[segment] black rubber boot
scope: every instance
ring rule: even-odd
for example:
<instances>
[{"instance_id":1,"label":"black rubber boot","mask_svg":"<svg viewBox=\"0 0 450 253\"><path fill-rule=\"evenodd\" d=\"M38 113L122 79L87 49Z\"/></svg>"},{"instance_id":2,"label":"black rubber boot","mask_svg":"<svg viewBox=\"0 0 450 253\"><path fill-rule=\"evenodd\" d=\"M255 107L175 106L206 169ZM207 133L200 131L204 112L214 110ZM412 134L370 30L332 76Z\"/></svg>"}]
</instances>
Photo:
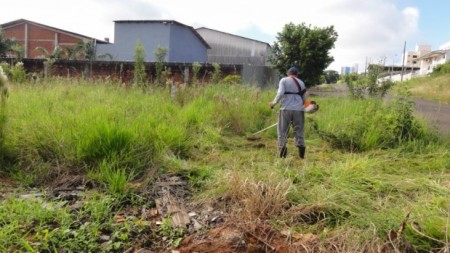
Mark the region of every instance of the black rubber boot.
<instances>
[{"instance_id":1,"label":"black rubber boot","mask_svg":"<svg viewBox=\"0 0 450 253\"><path fill-rule=\"evenodd\" d=\"M302 146L298 147L299 149L299 157L302 159L306 158L305 157L305 155L306 147L300 147Z\"/></svg>"},{"instance_id":2,"label":"black rubber boot","mask_svg":"<svg viewBox=\"0 0 450 253\"><path fill-rule=\"evenodd\" d=\"M284 147L280 149L279 157L282 158L286 158L287 152L287 147Z\"/></svg>"}]
</instances>

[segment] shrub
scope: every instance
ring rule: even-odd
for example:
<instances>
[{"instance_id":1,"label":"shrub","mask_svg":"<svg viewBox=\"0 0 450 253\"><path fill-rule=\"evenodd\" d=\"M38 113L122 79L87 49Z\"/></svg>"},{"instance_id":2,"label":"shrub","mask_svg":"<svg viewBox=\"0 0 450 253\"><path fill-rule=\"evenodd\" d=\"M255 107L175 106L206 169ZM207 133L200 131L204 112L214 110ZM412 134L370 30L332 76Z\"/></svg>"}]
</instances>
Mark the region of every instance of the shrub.
<instances>
[{"instance_id":1,"label":"shrub","mask_svg":"<svg viewBox=\"0 0 450 253\"><path fill-rule=\"evenodd\" d=\"M164 85L166 76L163 74L164 70L164 66L165 58L168 52L168 49L164 47L160 46L158 46L155 50L154 54L156 59L156 66L155 64L156 72L156 83L159 85Z\"/></svg>"},{"instance_id":2,"label":"shrub","mask_svg":"<svg viewBox=\"0 0 450 253\"><path fill-rule=\"evenodd\" d=\"M219 64L218 63L214 63L213 64L212 63L214 70L211 77L211 81L209 81L213 84L217 84L220 80L221 74L221 68Z\"/></svg>"},{"instance_id":3,"label":"shrub","mask_svg":"<svg viewBox=\"0 0 450 253\"><path fill-rule=\"evenodd\" d=\"M12 82L17 83L23 83L26 79L26 73L22 62L17 62L11 70L11 78Z\"/></svg>"},{"instance_id":4,"label":"shrub","mask_svg":"<svg viewBox=\"0 0 450 253\"><path fill-rule=\"evenodd\" d=\"M381 98L385 96L390 88L395 84L389 80L378 82L378 78L382 75L382 66L374 66L368 73L366 76L360 75L354 73L344 76L343 78L349 89L349 91L352 97L357 99L361 99L366 97L366 95L370 97L379 97Z\"/></svg>"},{"instance_id":5,"label":"shrub","mask_svg":"<svg viewBox=\"0 0 450 253\"><path fill-rule=\"evenodd\" d=\"M437 66L433 68L433 75L445 74L449 74L450 72L450 62L446 62L448 63L437 65Z\"/></svg>"},{"instance_id":6,"label":"shrub","mask_svg":"<svg viewBox=\"0 0 450 253\"><path fill-rule=\"evenodd\" d=\"M138 42L135 47L135 52L134 59L135 57L134 77L134 84L143 89L145 89L147 85L146 84L147 77L146 75L144 62L145 56L145 51L144 47L142 43Z\"/></svg>"},{"instance_id":7,"label":"shrub","mask_svg":"<svg viewBox=\"0 0 450 253\"><path fill-rule=\"evenodd\" d=\"M201 66L201 64L197 62L194 62L192 66L192 85L195 86L198 84L198 76Z\"/></svg>"},{"instance_id":8,"label":"shrub","mask_svg":"<svg viewBox=\"0 0 450 253\"><path fill-rule=\"evenodd\" d=\"M227 75L222 81L223 83L230 84L237 84L241 83L241 76L239 75Z\"/></svg>"}]
</instances>

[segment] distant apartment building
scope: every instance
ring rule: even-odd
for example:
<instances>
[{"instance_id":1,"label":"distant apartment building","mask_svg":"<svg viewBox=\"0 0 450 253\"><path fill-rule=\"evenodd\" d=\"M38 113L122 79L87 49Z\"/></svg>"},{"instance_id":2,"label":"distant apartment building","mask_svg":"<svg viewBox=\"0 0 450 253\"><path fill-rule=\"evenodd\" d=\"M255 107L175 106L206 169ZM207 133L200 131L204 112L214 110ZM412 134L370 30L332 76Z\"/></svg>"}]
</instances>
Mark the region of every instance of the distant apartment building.
<instances>
[{"instance_id":1,"label":"distant apartment building","mask_svg":"<svg viewBox=\"0 0 450 253\"><path fill-rule=\"evenodd\" d=\"M353 73L358 73L358 64L354 64L352 67L348 66L345 66L341 67L341 71L340 73L341 75L345 75Z\"/></svg>"},{"instance_id":2,"label":"distant apartment building","mask_svg":"<svg viewBox=\"0 0 450 253\"><path fill-rule=\"evenodd\" d=\"M444 64L450 61L450 42L448 42L440 46L439 50L431 51L423 55L419 58L420 62L420 70L419 75L426 75L431 73L435 67L441 64Z\"/></svg>"},{"instance_id":3,"label":"distant apartment building","mask_svg":"<svg viewBox=\"0 0 450 253\"><path fill-rule=\"evenodd\" d=\"M408 80L414 77L419 76L423 76L432 73L435 67L439 65L444 64L450 61L450 41L440 46L439 50L432 50L430 45L416 45L415 51L411 51L405 54L405 57L403 66L385 66L385 70L392 74L386 77L380 78L380 80L384 80L388 79L394 81L401 81Z\"/></svg>"},{"instance_id":4,"label":"distant apartment building","mask_svg":"<svg viewBox=\"0 0 450 253\"><path fill-rule=\"evenodd\" d=\"M404 65L408 67L420 67L420 63L421 64L419 59L426 54L430 53L431 51L431 45L416 45L416 47L414 51L410 51L405 54L404 61Z\"/></svg>"}]
</instances>

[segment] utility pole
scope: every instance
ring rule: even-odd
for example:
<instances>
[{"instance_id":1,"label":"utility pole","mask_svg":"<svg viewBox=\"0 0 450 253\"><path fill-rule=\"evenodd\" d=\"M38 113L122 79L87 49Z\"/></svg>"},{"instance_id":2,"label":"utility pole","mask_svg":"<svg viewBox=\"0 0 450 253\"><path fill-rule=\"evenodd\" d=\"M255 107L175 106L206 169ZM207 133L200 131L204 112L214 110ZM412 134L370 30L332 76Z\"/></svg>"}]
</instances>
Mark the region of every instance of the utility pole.
<instances>
[{"instance_id":1,"label":"utility pole","mask_svg":"<svg viewBox=\"0 0 450 253\"><path fill-rule=\"evenodd\" d=\"M365 63L365 67L364 76L367 76L367 72L368 64L367 56L366 55Z\"/></svg>"},{"instance_id":2,"label":"utility pole","mask_svg":"<svg viewBox=\"0 0 450 253\"><path fill-rule=\"evenodd\" d=\"M402 63L401 78L401 82L403 81L404 69L405 62L406 52L406 41L404 42L403 57Z\"/></svg>"}]
</instances>

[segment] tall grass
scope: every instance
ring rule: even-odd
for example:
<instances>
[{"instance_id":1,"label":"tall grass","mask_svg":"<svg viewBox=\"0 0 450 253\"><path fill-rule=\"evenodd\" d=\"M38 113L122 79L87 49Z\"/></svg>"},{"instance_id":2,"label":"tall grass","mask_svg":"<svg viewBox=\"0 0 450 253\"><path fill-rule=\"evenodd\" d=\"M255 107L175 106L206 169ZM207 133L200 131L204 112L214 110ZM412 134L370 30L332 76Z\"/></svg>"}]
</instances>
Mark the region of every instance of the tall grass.
<instances>
[{"instance_id":1,"label":"tall grass","mask_svg":"<svg viewBox=\"0 0 450 253\"><path fill-rule=\"evenodd\" d=\"M424 143L430 143L438 140L438 136L424 122L414 117L413 106L413 102L407 97L401 97L387 101L383 101L379 99L369 99L333 98L328 99L327 103L323 103L324 109L312 124L316 132L323 138L331 143L334 147L354 151L365 151L373 149L379 149L394 148L411 141L420 141Z\"/></svg>"},{"instance_id":2,"label":"tall grass","mask_svg":"<svg viewBox=\"0 0 450 253\"><path fill-rule=\"evenodd\" d=\"M413 117L409 99L383 101L376 99L356 100L344 97L334 98L319 98L315 98L321 105L321 111L306 117L306 143L308 147L308 159L302 163L293 155L282 161L276 159L276 148L273 143L265 149L243 151L223 150L220 161L226 160L222 167L226 172L219 171L210 186L213 195L222 195L233 203L238 202L242 209L235 207L234 211L246 210L239 215L255 222L266 214L265 204L274 202L276 207L270 215L275 227L282 224L301 234L314 233L325 239L319 245L305 246L313 252L319 248L324 251L335 252L376 252L380 250L404 251L409 247L419 251L426 251L434 248L443 249L449 235L448 222L450 201L449 180L450 157L447 144L440 141L437 133L423 122ZM392 246L386 239L391 231L399 232L397 240ZM262 135L273 138L272 132ZM226 177L230 174L239 176Z\"/></svg>"},{"instance_id":3,"label":"tall grass","mask_svg":"<svg viewBox=\"0 0 450 253\"><path fill-rule=\"evenodd\" d=\"M4 130L6 122L6 116L5 112L6 102L8 91L7 83L8 81L7 77L3 70L3 66L0 66L0 151L4 152L2 150L4 135ZM1 156L0 154L0 158L1 160Z\"/></svg>"},{"instance_id":4,"label":"tall grass","mask_svg":"<svg viewBox=\"0 0 450 253\"><path fill-rule=\"evenodd\" d=\"M275 128L263 133L257 143L247 141L246 136L276 121L276 114L265 105L273 96L276 91L264 91L246 86L218 84L180 89L174 98L165 88L155 88L143 93L139 88L56 80L44 84L12 86L6 112L4 147L8 154L5 158L16 170L36 175L35 182L45 182L45 173L36 173L37 168L52 170L56 167L81 168L92 178L102 184L109 194L120 197L127 194L129 182L136 178L168 171L183 174L195 185L206 192L199 197L228 200L236 212L235 223L241 216L243 223L256 228L257 222L270 223L277 229L288 228L301 234L312 233L317 236L318 242L309 248L311 252L319 248L324 252L369 252L411 249L424 252L443 247L449 235L448 223L450 200L450 157L447 146L422 122L413 117L408 99L386 102L371 99L355 100L348 98L317 98L322 110L306 117L307 160L299 160L295 154L288 153L288 158L281 160L277 158ZM57 232L58 244L67 239L75 244L69 248L79 250L82 242L74 242L73 235L77 232L87 235L96 235L104 223L109 224L108 212L112 199L105 203L88 202L92 207L81 210L81 221L94 211L95 220L65 234ZM394 230L400 240L392 245L386 238ZM95 245L95 238L81 245L86 247ZM25 237L15 230L14 237Z\"/></svg>"},{"instance_id":5,"label":"tall grass","mask_svg":"<svg viewBox=\"0 0 450 253\"><path fill-rule=\"evenodd\" d=\"M247 132L255 130L264 125L270 110L260 105L256 106L246 101L259 101L260 91L240 86L228 86L218 85L181 90L177 100L173 102L167 90L156 88L144 94L139 89L127 88L115 85L98 85L85 83L81 81L73 82L62 79L57 79L41 85L20 85L12 87L10 103L7 114L10 120L5 129L5 147L8 151L8 159L20 164L23 169L37 163L64 164L68 167L83 167L92 168L104 161L114 160L119 162L118 166L132 169L138 174L157 166L164 167L164 158L168 153L183 158L191 156L195 147L213 145L219 141L226 134L238 134L243 135Z\"/></svg>"}]
</instances>

